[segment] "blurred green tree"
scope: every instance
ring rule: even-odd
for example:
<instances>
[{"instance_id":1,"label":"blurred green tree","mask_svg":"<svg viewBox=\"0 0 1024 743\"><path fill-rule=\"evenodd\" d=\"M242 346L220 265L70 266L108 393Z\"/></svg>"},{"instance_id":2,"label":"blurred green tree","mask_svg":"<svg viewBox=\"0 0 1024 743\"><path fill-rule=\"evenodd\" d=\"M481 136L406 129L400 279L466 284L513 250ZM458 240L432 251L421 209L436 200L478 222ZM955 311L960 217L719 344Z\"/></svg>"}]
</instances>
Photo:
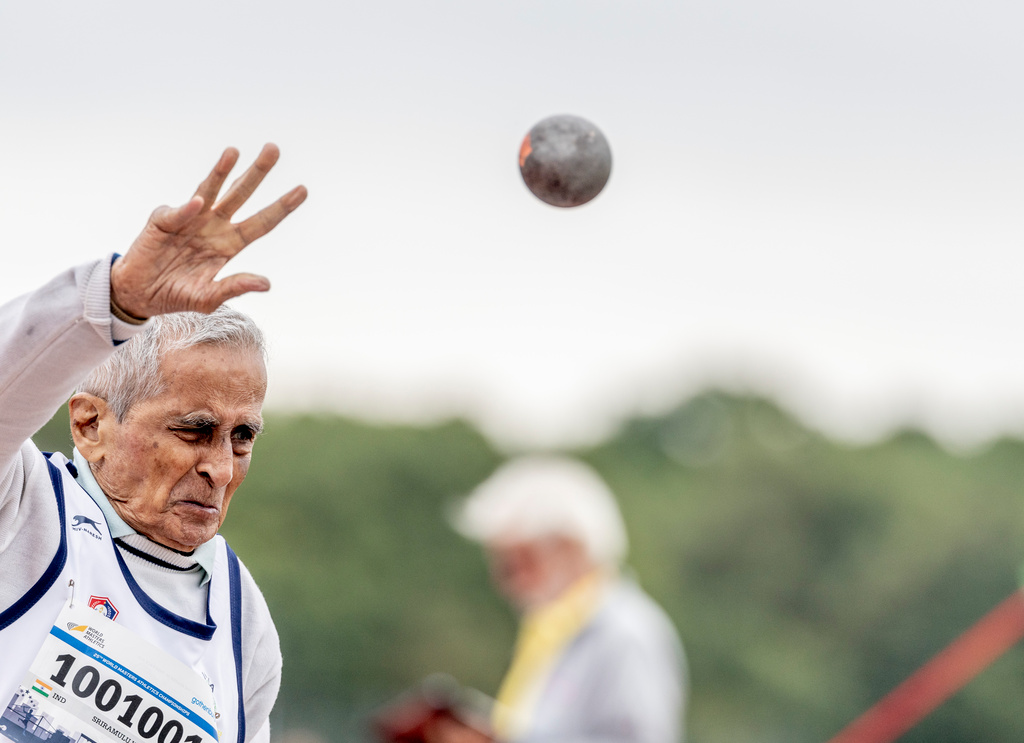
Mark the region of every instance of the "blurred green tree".
<instances>
[{"instance_id":1,"label":"blurred green tree","mask_svg":"<svg viewBox=\"0 0 1024 743\"><path fill-rule=\"evenodd\" d=\"M1004 439L972 454L952 453L918 432L907 431L870 445L850 446L809 429L765 399L709 391L662 415L631 420L607 443L577 453L601 471L620 498L632 541L630 568L676 620L686 646L693 685L687 728L692 743L813 743L824 742L1015 589L1022 548L1024 442ZM426 427L368 425L337 417L269 413L248 480L237 496L223 532L260 583L278 623L285 657L284 685L274 716L275 737L301 727L330 740L367 740L366 717L375 707L432 672L445 672L493 694L510 654L515 618L491 589L479 550L456 535L445 520L450 503L487 476L503 458L471 425L457 421ZM902 739L908 743L1018 743L1024 734L1017 703L1024 694L1024 650L1015 648ZM35 438L43 449L68 450L67 415L59 414Z\"/></svg>"}]
</instances>

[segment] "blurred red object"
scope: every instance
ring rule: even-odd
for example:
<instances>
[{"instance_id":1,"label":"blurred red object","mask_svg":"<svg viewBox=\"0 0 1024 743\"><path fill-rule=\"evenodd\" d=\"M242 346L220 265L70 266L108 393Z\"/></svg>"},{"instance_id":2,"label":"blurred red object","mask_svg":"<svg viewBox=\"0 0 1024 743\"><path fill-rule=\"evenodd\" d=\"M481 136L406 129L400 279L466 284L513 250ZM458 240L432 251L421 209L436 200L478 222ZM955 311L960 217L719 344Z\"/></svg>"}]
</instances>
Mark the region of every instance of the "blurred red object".
<instances>
[{"instance_id":1,"label":"blurred red object","mask_svg":"<svg viewBox=\"0 0 1024 743\"><path fill-rule=\"evenodd\" d=\"M480 743L493 740L488 725L490 700L479 692L463 688L451 677L439 674L428 677L420 684L379 709L371 716L371 726L377 738L385 743Z\"/></svg>"},{"instance_id":2,"label":"blurred red object","mask_svg":"<svg viewBox=\"0 0 1024 743\"><path fill-rule=\"evenodd\" d=\"M965 685L1024 636L1024 594L1017 590L974 624L912 675L834 737L828 743L892 743Z\"/></svg>"}]
</instances>

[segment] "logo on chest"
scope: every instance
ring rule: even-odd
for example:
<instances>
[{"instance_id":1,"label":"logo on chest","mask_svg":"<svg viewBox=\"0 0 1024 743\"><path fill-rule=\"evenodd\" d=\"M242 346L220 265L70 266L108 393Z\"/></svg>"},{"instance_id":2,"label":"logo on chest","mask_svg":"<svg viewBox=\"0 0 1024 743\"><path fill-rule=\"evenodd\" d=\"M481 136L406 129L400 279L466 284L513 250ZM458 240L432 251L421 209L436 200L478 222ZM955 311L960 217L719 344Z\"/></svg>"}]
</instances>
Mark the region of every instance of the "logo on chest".
<instances>
[{"instance_id":1,"label":"logo on chest","mask_svg":"<svg viewBox=\"0 0 1024 743\"><path fill-rule=\"evenodd\" d=\"M119 613L119 612L109 599L109 598L101 596L91 596L89 602L89 607L102 614L113 621Z\"/></svg>"},{"instance_id":2,"label":"logo on chest","mask_svg":"<svg viewBox=\"0 0 1024 743\"><path fill-rule=\"evenodd\" d=\"M74 515L71 529L76 532L84 532L97 539L102 539L102 531L99 522L93 519L83 515Z\"/></svg>"}]
</instances>

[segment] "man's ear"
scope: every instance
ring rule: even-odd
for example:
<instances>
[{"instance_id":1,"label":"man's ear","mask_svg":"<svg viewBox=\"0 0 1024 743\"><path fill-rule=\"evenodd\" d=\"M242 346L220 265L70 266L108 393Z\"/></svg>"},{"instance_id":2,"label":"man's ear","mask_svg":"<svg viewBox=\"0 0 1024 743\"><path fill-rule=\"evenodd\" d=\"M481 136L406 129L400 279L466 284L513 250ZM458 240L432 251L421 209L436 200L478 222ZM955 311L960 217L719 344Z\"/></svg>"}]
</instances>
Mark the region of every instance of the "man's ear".
<instances>
[{"instance_id":1,"label":"man's ear","mask_svg":"<svg viewBox=\"0 0 1024 743\"><path fill-rule=\"evenodd\" d=\"M75 446L85 459L94 463L102 460L109 441L109 429L115 418L105 400L94 395L86 393L77 393L68 401L72 439Z\"/></svg>"}]
</instances>

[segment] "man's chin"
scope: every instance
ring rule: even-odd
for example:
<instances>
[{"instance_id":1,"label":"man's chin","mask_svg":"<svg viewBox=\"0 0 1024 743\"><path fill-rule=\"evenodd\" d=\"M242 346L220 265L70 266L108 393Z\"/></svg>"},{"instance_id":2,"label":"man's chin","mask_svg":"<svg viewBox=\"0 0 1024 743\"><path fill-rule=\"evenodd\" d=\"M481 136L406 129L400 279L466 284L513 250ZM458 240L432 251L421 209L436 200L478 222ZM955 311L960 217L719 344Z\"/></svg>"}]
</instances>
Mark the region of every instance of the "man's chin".
<instances>
[{"instance_id":1,"label":"man's chin","mask_svg":"<svg viewBox=\"0 0 1024 743\"><path fill-rule=\"evenodd\" d=\"M164 534L162 539L156 540L178 551L189 552L214 538L220 526L220 521L218 517L210 517L206 518L192 518L180 520L171 533Z\"/></svg>"},{"instance_id":2,"label":"man's chin","mask_svg":"<svg viewBox=\"0 0 1024 743\"><path fill-rule=\"evenodd\" d=\"M175 538L167 538L155 540L165 546L175 551L187 554L191 554L196 548L209 541L215 536L216 530L208 534L210 535L196 536L191 534L181 535Z\"/></svg>"}]
</instances>

